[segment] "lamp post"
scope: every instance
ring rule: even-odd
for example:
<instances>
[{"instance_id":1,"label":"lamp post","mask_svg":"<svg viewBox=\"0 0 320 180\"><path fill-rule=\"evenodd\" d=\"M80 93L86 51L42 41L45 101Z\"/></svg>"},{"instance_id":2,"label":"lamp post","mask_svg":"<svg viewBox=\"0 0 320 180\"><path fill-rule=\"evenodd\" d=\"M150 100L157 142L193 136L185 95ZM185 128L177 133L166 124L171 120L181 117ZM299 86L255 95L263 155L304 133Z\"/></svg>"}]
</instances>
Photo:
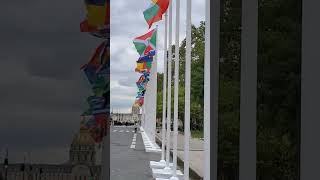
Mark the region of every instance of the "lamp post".
<instances>
[{"instance_id":1,"label":"lamp post","mask_svg":"<svg viewBox=\"0 0 320 180\"><path fill-rule=\"evenodd\" d=\"M22 165L21 166L20 170L22 171L22 180L24 180L24 176L25 166L25 158L24 156L24 161Z\"/></svg>"},{"instance_id":2,"label":"lamp post","mask_svg":"<svg viewBox=\"0 0 320 180\"><path fill-rule=\"evenodd\" d=\"M8 150L6 153L6 157L4 161L5 175L5 180L7 180L8 164Z\"/></svg>"},{"instance_id":3,"label":"lamp post","mask_svg":"<svg viewBox=\"0 0 320 180\"><path fill-rule=\"evenodd\" d=\"M39 170L39 179L41 180L42 178L41 179L43 171L41 167Z\"/></svg>"}]
</instances>

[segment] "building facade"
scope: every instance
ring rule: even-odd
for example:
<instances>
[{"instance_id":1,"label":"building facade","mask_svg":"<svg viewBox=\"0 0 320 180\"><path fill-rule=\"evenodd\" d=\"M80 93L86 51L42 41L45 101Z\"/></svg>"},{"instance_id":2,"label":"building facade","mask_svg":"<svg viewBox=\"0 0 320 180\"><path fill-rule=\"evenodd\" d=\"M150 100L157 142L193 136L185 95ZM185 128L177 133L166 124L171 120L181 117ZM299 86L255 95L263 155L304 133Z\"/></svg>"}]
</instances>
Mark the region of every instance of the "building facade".
<instances>
[{"instance_id":1,"label":"building facade","mask_svg":"<svg viewBox=\"0 0 320 180\"><path fill-rule=\"evenodd\" d=\"M7 180L101 180L101 165L98 161L99 153L101 151L94 141L89 133L86 129L80 129L79 133L74 137L70 146L69 156L69 160L65 163L56 165L42 164L9 164L6 169L2 163L0 166L0 179Z\"/></svg>"},{"instance_id":2,"label":"building facade","mask_svg":"<svg viewBox=\"0 0 320 180\"><path fill-rule=\"evenodd\" d=\"M111 112L112 121L117 123L128 123L126 122L131 123L137 123L141 121L141 117L142 117L140 113L140 108L138 107L132 106L132 110L131 113L117 113Z\"/></svg>"}]
</instances>

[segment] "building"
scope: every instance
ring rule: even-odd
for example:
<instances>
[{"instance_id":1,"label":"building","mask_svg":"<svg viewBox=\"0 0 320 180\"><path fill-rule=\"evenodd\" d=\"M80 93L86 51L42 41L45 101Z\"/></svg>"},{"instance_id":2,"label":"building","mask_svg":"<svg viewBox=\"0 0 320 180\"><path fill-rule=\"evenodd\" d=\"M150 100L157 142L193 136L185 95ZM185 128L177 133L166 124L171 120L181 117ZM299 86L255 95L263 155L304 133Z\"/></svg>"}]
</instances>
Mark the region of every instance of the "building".
<instances>
[{"instance_id":1,"label":"building","mask_svg":"<svg viewBox=\"0 0 320 180\"><path fill-rule=\"evenodd\" d=\"M66 163L62 164L55 165L43 164L25 164L23 167L23 164L9 164L7 171L7 180L99 180L101 173L101 166L98 160L99 152L101 152L89 133L86 129L81 128L78 134L76 134L72 141L69 152L69 159ZM0 166L0 180L5 178L5 169L2 163Z\"/></svg>"},{"instance_id":2,"label":"building","mask_svg":"<svg viewBox=\"0 0 320 180\"><path fill-rule=\"evenodd\" d=\"M132 106L132 110L131 113L117 113L111 112L111 117L114 124L135 123L140 122L141 120L140 108L138 107Z\"/></svg>"}]
</instances>

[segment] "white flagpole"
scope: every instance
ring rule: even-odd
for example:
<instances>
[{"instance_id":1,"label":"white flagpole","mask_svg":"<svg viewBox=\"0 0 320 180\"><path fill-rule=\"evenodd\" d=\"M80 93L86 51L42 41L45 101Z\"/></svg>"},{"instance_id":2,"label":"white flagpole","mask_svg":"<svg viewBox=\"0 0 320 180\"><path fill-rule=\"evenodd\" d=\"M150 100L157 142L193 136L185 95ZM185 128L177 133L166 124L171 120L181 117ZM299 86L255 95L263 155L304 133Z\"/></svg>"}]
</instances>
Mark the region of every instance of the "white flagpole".
<instances>
[{"instance_id":1,"label":"white flagpole","mask_svg":"<svg viewBox=\"0 0 320 180\"><path fill-rule=\"evenodd\" d=\"M184 180L189 180L189 152L190 146L189 148L190 138L190 98L191 70L191 4L191 0L187 0L187 13L186 20L187 18L186 29L186 44L185 73L185 116L184 141Z\"/></svg>"},{"instance_id":2,"label":"white flagpole","mask_svg":"<svg viewBox=\"0 0 320 180\"><path fill-rule=\"evenodd\" d=\"M165 135L166 131L165 127L166 121L166 105L167 85L167 26L168 22L167 17L168 17L166 12L165 17L165 33L164 50L164 65L163 82L163 105L162 112L163 110L162 125L162 148L161 163L165 163L165 147L166 139Z\"/></svg>"},{"instance_id":3,"label":"white flagpole","mask_svg":"<svg viewBox=\"0 0 320 180\"><path fill-rule=\"evenodd\" d=\"M150 138L152 141L152 143L155 143L156 125L156 120L157 102L157 72L158 54L158 24L156 27L157 36L156 37L156 53L154 57L152 68L151 70L152 74L151 80L152 80L151 88L152 92L150 94L150 117L150 123L151 129Z\"/></svg>"},{"instance_id":4,"label":"white flagpole","mask_svg":"<svg viewBox=\"0 0 320 180\"><path fill-rule=\"evenodd\" d=\"M210 180L210 0L206 0L205 25L205 54L204 75L204 158L204 180ZM215 176L212 177L216 178Z\"/></svg>"},{"instance_id":5,"label":"white flagpole","mask_svg":"<svg viewBox=\"0 0 320 180\"><path fill-rule=\"evenodd\" d=\"M168 51L169 49L168 66L168 93L167 117L167 141L166 160L166 165L165 170L169 171L171 170L169 162L170 162L170 145L171 127L171 78L172 72L171 68L172 64L171 65L172 59L172 0L170 0L169 9L169 46Z\"/></svg>"},{"instance_id":6,"label":"white flagpole","mask_svg":"<svg viewBox=\"0 0 320 180\"><path fill-rule=\"evenodd\" d=\"M175 64L174 87L174 127L173 146L173 175L170 179L170 180L174 180L178 179L177 176L177 147L178 127L178 105L179 85L179 44L180 18L180 0L176 0L176 19L175 38Z\"/></svg>"}]
</instances>

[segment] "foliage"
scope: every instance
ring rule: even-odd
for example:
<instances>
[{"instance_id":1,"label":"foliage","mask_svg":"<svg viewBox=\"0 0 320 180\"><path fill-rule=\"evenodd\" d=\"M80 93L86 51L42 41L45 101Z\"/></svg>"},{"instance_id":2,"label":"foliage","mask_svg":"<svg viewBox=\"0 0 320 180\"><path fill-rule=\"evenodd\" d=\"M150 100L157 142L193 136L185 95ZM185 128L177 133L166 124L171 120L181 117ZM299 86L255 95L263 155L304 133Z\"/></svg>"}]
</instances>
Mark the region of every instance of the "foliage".
<instances>
[{"instance_id":1,"label":"foliage","mask_svg":"<svg viewBox=\"0 0 320 180\"><path fill-rule=\"evenodd\" d=\"M299 180L299 132L300 110L300 72L301 62L300 58L301 20L301 2L297 0L260 0L259 7L258 62L257 137L257 180ZM220 65L219 106L219 122L218 171L219 179L229 180L238 179L239 153L240 81L241 47L241 0L223 0L221 4ZM204 56L204 35L205 23L201 22L199 27L192 26L192 62L191 85L191 127L196 132L201 132L203 127L203 78ZM185 38L180 45L180 75L179 80L180 84L179 97L179 119L184 120L184 103L185 47ZM162 119L162 73L159 77L158 102L158 109L157 116ZM172 87L172 101L174 91Z\"/></svg>"}]
</instances>

